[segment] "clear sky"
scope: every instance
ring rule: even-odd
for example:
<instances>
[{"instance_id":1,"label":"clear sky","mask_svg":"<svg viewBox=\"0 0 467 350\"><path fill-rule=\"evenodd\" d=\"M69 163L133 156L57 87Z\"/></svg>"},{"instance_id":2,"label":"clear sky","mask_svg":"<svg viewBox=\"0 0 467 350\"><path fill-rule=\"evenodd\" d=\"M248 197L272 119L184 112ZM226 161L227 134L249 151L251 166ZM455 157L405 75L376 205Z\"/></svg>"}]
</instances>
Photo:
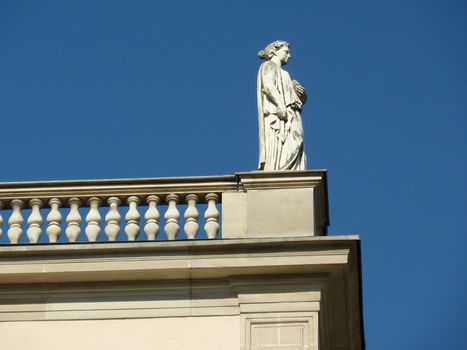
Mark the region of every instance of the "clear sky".
<instances>
[{"instance_id":1,"label":"clear sky","mask_svg":"<svg viewBox=\"0 0 467 350\"><path fill-rule=\"evenodd\" d=\"M257 51L275 39L290 41L292 58L286 69L309 90L310 99L303 113L306 148L311 169L329 169L330 234L360 234L362 243L364 315L367 349L463 349L467 341L467 136L467 1L366 0L250 1L24 1L0 0L0 112L1 122L0 181L14 181L216 175L255 170L258 154L256 97Z\"/></svg>"}]
</instances>

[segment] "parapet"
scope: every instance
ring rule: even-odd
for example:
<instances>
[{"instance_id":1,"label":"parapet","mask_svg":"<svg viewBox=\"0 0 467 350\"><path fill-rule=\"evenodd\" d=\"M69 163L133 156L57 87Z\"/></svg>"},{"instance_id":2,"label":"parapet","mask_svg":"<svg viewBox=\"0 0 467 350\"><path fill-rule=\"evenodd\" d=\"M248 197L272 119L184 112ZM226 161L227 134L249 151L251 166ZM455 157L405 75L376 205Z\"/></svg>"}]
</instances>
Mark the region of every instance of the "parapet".
<instances>
[{"instance_id":1,"label":"parapet","mask_svg":"<svg viewBox=\"0 0 467 350\"><path fill-rule=\"evenodd\" d=\"M79 242L154 240L228 239L279 237L306 237L326 235L328 223L328 212L326 171L322 170L302 171L245 172L226 176L159 178L111 180L59 181L0 183L0 237L2 233L3 219L9 217L5 236L0 240L1 244L69 243Z\"/></svg>"}]
</instances>

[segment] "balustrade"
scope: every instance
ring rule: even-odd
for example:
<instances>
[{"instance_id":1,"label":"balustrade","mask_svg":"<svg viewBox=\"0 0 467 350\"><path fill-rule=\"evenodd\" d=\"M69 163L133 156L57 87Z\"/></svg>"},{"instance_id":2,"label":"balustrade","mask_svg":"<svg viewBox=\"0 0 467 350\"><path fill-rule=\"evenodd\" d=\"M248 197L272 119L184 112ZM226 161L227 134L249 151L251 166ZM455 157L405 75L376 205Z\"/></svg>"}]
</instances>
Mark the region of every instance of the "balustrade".
<instances>
[{"instance_id":1,"label":"balustrade","mask_svg":"<svg viewBox=\"0 0 467 350\"><path fill-rule=\"evenodd\" d=\"M57 188L47 188L48 183L38 183L41 188L21 191L15 187L10 191L3 191L0 183L0 244L72 243L77 242L155 240L159 239L175 240L181 237L190 239L216 238L219 231L219 211L216 206L220 205L220 193L210 192L220 185L220 189L232 188L230 183L211 183L206 186L202 178L201 188L197 188L192 184L186 187L192 190L186 194L177 187L173 193L168 189L166 193L162 185L152 193L146 188L131 190L131 179L127 189L117 188L110 180L108 185L100 180L98 188L89 189L86 182L70 186L65 182L54 182L51 187L62 185ZM204 211L204 233L200 232L200 210ZM161 215L163 220L162 225L166 236L159 236ZM8 214L7 210L11 211L7 223L3 224ZM2 238L5 225L7 236ZM126 236L119 236L120 232L124 232ZM27 216L26 224L23 216ZM65 237L60 237L63 231ZM10 198L17 195L18 198Z\"/></svg>"},{"instance_id":2,"label":"balustrade","mask_svg":"<svg viewBox=\"0 0 467 350\"><path fill-rule=\"evenodd\" d=\"M281 236L285 232L301 235L321 235L326 233L327 215L325 172L321 171L265 172L242 173L232 176L144 179L0 183L0 245L119 241L137 241L215 239L273 237ZM297 212L306 213L298 217Z\"/></svg>"}]
</instances>

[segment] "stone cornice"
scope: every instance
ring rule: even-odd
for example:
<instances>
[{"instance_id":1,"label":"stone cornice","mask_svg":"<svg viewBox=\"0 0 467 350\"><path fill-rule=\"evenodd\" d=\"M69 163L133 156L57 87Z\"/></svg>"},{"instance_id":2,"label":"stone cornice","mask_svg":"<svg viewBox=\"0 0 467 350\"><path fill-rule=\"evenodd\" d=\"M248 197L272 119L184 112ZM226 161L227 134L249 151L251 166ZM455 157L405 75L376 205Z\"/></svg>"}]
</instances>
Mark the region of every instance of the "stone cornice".
<instances>
[{"instance_id":1,"label":"stone cornice","mask_svg":"<svg viewBox=\"0 0 467 350\"><path fill-rule=\"evenodd\" d=\"M17 283L47 283L99 281L119 281L167 279L202 278L225 278L232 275L243 274L303 273L330 270L337 266L344 266L348 263L350 251L354 251L359 241L356 236L327 239L319 237L299 238L222 240L214 241L192 241L144 243L101 243L85 244L5 246L0 250L0 284Z\"/></svg>"},{"instance_id":2,"label":"stone cornice","mask_svg":"<svg viewBox=\"0 0 467 350\"><path fill-rule=\"evenodd\" d=\"M124 253L157 253L163 251L167 252L172 251L194 251L199 250L212 251L220 251L247 248L277 247L279 249L282 247L310 247L347 246L353 242L359 242L359 235L334 235L336 236L296 237L260 238L217 240L196 240L164 241L150 242L146 241L128 242L106 242L54 244L38 244L0 245L0 261L9 257L28 256L66 255L68 258L72 255L101 254L105 254L112 255Z\"/></svg>"},{"instance_id":3,"label":"stone cornice","mask_svg":"<svg viewBox=\"0 0 467 350\"><path fill-rule=\"evenodd\" d=\"M246 191L248 190L271 189L285 189L294 188L315 187L323 183L326 188L326 170L308 170L306 171L265 171L243 172L236 173L237 181L240 188Z\"/></svg>"}]
</instances>

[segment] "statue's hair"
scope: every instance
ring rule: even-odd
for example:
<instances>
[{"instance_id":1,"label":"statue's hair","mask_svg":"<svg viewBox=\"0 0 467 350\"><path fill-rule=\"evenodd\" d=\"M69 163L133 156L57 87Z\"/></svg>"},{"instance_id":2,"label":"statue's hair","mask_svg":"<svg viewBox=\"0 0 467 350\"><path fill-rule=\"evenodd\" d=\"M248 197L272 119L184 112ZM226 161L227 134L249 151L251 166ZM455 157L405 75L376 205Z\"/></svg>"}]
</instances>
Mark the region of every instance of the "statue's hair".
<instances>
[{"instance_id":1,"label":"statue's hair","mask_svg":"<svg viewBox=\"0 0 467 350\"><path fill-rule=\"evenodd\" d=\"M272 58L273 54L281 48L285 46L290 46L288 45L290 44L285 41L275 41L266 46L266 48L258 52L259 59L260 58L266 60L268 60Z\"/></svg>"}]
</instances>

